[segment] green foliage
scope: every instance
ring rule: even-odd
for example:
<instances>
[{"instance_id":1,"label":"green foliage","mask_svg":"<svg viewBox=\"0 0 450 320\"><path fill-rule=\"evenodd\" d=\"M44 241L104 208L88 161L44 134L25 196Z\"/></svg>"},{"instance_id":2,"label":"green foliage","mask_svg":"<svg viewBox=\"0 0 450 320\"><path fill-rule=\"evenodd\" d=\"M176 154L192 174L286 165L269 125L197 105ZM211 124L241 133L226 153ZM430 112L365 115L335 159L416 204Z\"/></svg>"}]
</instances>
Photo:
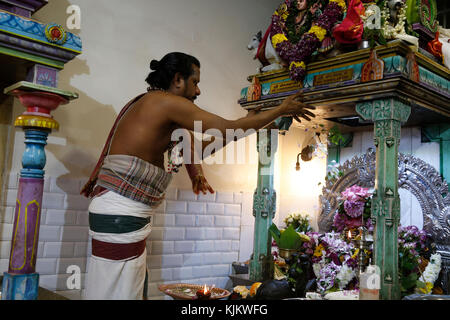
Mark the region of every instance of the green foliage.
<instances>
[{"instance_id":1,"label":"green foliage","mask_svg":"<svg viewBox=\"0 0 450 320\"><path fill-rule=\"evenodd\" d=\"M328 137L329 142L335 145L339 145L340 142L344 142L345 140L337 125L336 125L332 127L329 132Z\"/></svg>"},{"instance_id":2,"label":"green foliage","mask_svg":"<svg viewBox=\"0 0 450 320\"><path fill-rule=\"evenodd\" d=\"M365 28L364 30L363 37L364 39L369 41L369 44L370 48L374 48L377 44L384 45L388 44L385 38L381 29L373 29Z\"/></svg>"},{"instance_id":3,"label":"green foliage","mask_svg":"<svg viewBox=\"0 0 450 320\"><path fill-rule=\"evenodd\" d=\"M281 233L277 226L273 223L269 228L269 231L272 237L279 247Z\"/></svg>"},{"instance_id":4,"label":"green foliage","mask_svg":"<svg viewBox=\"0 0 450 320\"><path fill-rule=\"evenodd\" d=\"M414 293L414 290L417 284L418 276L416 269L418 265L418 261L416 257L410 254L407 250L403 250L399 247L399 272L400 278L401 292L402 296L405 296Z\"/></svg>"},{"instance_id":5,"label":"green foliage","mask_svg":"<svg viewBox=\"0 0 450 320\"><path fill-rule=\"evenodd\" d=\"M292 225L287 228L281 232L275 224L272 224L269 230L273 238L277 244L279 248L286 249L299 249L302 243L302 239L298 233L295 230Z\"/></svg>"}]
</instances>

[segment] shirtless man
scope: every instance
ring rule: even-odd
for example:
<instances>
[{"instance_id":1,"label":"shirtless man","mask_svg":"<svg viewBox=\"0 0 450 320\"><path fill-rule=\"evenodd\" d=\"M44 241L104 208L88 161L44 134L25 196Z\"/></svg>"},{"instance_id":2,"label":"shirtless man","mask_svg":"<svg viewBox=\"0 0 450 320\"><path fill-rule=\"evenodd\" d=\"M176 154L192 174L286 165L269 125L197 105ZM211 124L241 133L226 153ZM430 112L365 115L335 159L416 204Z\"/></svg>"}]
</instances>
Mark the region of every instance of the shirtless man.
<instances>
[{"instance_id":1,"label":"shirtless man","mask_svg":"<svg viewBox=\"0 0 450 320\"><path fill-rule=\"evenodd\" d=\"M152 224L151 217L152 210L160 204L172 176L164 168L164 153L173 146L172 132L178 128L194 131L194 121L202 121L202 130L217 129L226 137L226 129L258 130L268 125L278 117L289 115L300 116L308 120L310 116L315 116L306 108L315 109L298 101L300 93L289 97L278 107L269 111L259 112L251 112L247 116L234 121L225 119L201 109L193 103L200 93L198 85L200 81L200 63L196 58L182 53L169 53L160 61L152 60L151 66L152 71L146 80L150 87L148 92L133 99L120 113L112 129L96 168L82 191L86 196L93 198L89 207L90 234L92 238L92 255L89 262L86 290L86 299L141 299L146 297L146 286L147 282L145 241L150 233ZM185 165L193 184L194 193L212 191L202 173L201 166L197 164ZM211 142L203 143L204 147Z\"/></svg>"}]
</instances>

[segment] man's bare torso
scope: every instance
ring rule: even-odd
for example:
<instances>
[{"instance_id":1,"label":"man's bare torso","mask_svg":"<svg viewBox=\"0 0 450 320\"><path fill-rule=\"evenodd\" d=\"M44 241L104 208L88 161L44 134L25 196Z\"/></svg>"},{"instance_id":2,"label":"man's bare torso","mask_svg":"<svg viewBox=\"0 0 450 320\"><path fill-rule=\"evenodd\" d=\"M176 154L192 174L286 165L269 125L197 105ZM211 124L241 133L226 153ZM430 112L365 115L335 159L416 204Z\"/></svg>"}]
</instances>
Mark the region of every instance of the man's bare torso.
<instances>
[{"instance_id":1,"label":"man's bare torso","mask_svg":"<svg viewBox=\"0 0 450 320\"><path fill-rule=\"evenodd\" d=\"M170 121L164 106L164 101L170 93L156 91L147 93L134 104L121 120L117 127L115 134L111 143L110 154L118 154L135 156L163 169L164 169L164 153L167 149L171 141L172 132L177 128L176 124Z\"/></svg>"}]
</instances>

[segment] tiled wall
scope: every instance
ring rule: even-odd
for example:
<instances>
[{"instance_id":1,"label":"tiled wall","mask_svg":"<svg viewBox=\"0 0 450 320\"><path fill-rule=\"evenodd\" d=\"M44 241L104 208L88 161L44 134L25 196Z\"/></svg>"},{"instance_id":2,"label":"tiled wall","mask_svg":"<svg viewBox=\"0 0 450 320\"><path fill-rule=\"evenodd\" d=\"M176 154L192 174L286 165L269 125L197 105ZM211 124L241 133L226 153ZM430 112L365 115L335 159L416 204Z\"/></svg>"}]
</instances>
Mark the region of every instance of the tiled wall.
<instances>
[{"instance_id":1,"label":"tiled wall","mask_svg":"<svg viewBox=\"0 0 450 320\"><path fill-rule=\"evenodd\" d=\"M218 192L206 195L195 195L189 190L179 190L175 188L168 188L166 199L155 211L152 231L147 242L147 262L150 273L149 286L149 299L160 299L165 297L158 290L158 285L177 282L214 284L223 288L231 285L228 275L232 273L231 265L233 261L244 261L249 259L253 244L252 194L239 192ZM67 280L70 274L66 272L68 265L79 265L82 274L81 283L83 290L90 251L90 240L88 232L88 210L89 201L78 193L85 179L74 179L47 177L45 183L36 271L40 274L40 286L76 299L82 297L81 291L68 291ZM0 273L6 272L8 267L18 182L18 174L12 173L7 176L6 204L3 208L0 223Z\"/></svg>"}]
</instances>

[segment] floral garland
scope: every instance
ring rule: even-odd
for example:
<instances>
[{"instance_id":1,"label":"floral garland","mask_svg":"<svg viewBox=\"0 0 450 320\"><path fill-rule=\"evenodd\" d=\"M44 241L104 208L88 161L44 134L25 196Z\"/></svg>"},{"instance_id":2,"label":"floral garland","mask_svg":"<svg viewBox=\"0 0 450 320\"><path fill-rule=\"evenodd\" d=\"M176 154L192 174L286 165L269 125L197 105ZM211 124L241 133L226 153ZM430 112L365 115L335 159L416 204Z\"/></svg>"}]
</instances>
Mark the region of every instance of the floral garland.
<instances>
[{"instance_id":1,"label":"floral garland","mask_svg":"<svg viewBox=\"0 0 450 320\"><path fill-rule=\"evenodd\" d=\"M416 291L420 293L428 294L432 293L432 290L435 282L438 278L441 270L441 257L439 253L434 253L436 254L431 255L430 260L425 269L423 273L420 277L418 281L418 285Z\"/></svg>"},{"instance_id":2,"label":"floral garland","mask_svg":"<svg viewBox=\"0 0 450 320\"><path fill-rule=\"evenodd\" d=\"M370 232L374 229L370 218L371 214L371 203L370 199L373 193L368 188L364 188L357 185L353 185L341 193L340 201L341 201L333 219L333 227L339 232L356 229L362 226L366 227Z\"/></svg>"},{"instance_id":3,"label":"floral garland","mask_svg":"<svg viewBox=\"0 0 450 320\"><path fill-rule=\"evenodd\" d=\"M297 0L286 0L274 13L272 17L271 40L273 46L279 55L281 59L285 60L289 65L290 78L295 81L299 81L303 80L306 74L306 62L319 47L326 35L342 16L346 9L346 4L345 0L329 0L328 4L321 15L312 21L312 25L308 32L303 35L298 43L292 43L285 34L285 30L286 21L290 14L290 10L297 2Z\"/></svg>"},{"instance_id":4,"label":"floral garland","mask_svg":"<svg viewBox=\"0 0 450 320\"><path fill-rule=\"evenodd\" d=\"M388 1L384 1L384 5L381 11L381 16L385 23L382 26L382 31L385 38L390 40L395 39L397 35L406 35L405 26L407 6L407 3L400 7L398 13L398 23L393 27L389 22L390 13L388 5Z\"/></svg>"},{"instance_id":5,"label":"floral garland","mask_svg":"<svg viewBox=\"0 0 450 320\"><path fill-rule=\"evenodd\" d=\"M286 217L283 221L285 224L287 229L291 224L297 232L310 232L312 229L310 225L310 218L308 214L309 213L303 212L301 213L292 213Z\"/></svg>"},{"instance_id":6,"label":"floral garland","mask_svg":"<svg viewBox=\"0 0 450 320\"><path fill-rule=\"evenodd\" d=\"M359 249L356 249L352 243L348 243L340 238L339 233L330 232L330 233L321 234L314 232L310 232L306 235L312 240L303 243L303 249L305 253L311 256L311 261L313 264L313 270L317 280L317 290L322 293L344 289L352 282L356 281L356 273L358 261L358 253Z\"/></svg>"}]
</instances>

